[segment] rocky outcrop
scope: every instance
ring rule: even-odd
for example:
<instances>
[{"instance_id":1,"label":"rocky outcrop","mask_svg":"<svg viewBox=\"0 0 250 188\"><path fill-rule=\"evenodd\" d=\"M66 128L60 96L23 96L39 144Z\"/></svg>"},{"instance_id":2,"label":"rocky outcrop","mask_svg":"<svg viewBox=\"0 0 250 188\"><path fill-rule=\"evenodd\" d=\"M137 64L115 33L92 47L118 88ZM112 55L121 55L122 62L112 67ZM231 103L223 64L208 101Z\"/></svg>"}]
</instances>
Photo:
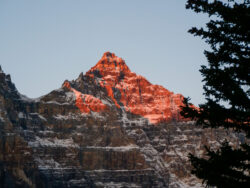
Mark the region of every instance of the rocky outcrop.
<instances>
[{"instance_id":1,"label":"rocky outcrop","mask_svg":"<svg viewBox=\"0 0 250 188\"><path fill-rule=\"evenodd\" d=\"M67 80L63 85L63 87L65 87L74 93L75 97L75 105L79 108L82 113L90 113L91 111L95 112L99 112L104 110L106 107L106 105L102 103L103 102L99 99L92 96L93 95L84 94L71 87L69 82Z\"/></svg>"},{"instance_id":2,"label":"rocky outcrop","mask_svg":"<svg viewBox=\"0 0 250 188\"><path fill-rule=\"evenodd\" d=\"M173 188L184 187L202 187L201 182L190 174L191 167L188 158L188 153L203 155L204 151L203 144L216 148L225 139L230 140L235 146L244 140L244 136L220 129L202 129L195 126L193 122L181 118L179 114L182 99L182 95L175 94L160 86L153 85L144 78L131 72L123 60L108 52L104 54L98 64L85 74L81 73L76 80L65 81L59 89L54 90L48 94L37 99L30 99L18 93L9 76L0 71L0 187L44 187L48 188L67 187L169 187Z\"/></svg>"},{"instance_id":3,"label":"rocky outcrop","mask_svg":"<svg viewBox=\"0 0 250 188\"><path fill-rule=\"evenodd\" d=\"M85 74L91 77L98 83L107 90L108 95L114 102L118 108L123 107L128 112L135 114L140 115L148 119L151 123L156 124L163 122L168 122L174 120L180 121L184 119L179 115L180 109L181 104L182 106L183 96L180 94L175 94L169 91L161 86L152 84L143 77L134 73L130 71L124 60L116 56L114 53L106 52L98 63Z\"/></svg>"},{"instance_id":4,"label":"rocky outcrop","mask_svg":"<svg viewBox=\"0 0 250 188\"><path fill-rule=\"evenodd\" d=\"M38 166L34 160L32 148L28 147L28 144L25 140L20 134L26 127L26 123L20 119L20 113L23 113L25 110L25 106L22 102L21 97L22 97L17 91L14 84L11 81L10 75L4 74L0 66L0 187L6 188L21 187L46 187L45 176L38 170Z\"/></svg>"}]
</instances>

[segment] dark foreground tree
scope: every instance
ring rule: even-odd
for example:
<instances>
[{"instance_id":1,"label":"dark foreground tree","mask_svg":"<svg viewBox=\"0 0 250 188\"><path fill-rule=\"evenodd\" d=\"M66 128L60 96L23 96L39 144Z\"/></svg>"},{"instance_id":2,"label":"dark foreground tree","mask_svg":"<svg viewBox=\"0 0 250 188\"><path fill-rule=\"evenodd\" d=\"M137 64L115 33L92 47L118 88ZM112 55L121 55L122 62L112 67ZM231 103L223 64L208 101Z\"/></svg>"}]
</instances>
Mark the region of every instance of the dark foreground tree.
<instances>
[{"instance_id":1,"label":"dark foreground tree","mask_svg":"<svg viewBox=\"0 0 250 188\"><path fill-rule=\"evenodd\" d=\"M208 66L202 66L200 70L203 77L204 87L204 94L207 101L203 104L199 105L199 110L194 109L189 102L189 98L184 100L185 105L182 111L182 116L196 120L196 124L206 127L222 127L244 133L249 139L250 135L250 48L250 5L249 1L237 0L220 0L187 0L186 9L190 9L198 13L207 13L210 19L205 28L191 28L189 32L204 39L206 43L210 45L210 50L204 52L208 62ZM206 147L207 153L205 158L199 158L190 154L190 159L193 166L192 173L202 180L207 185L222 188L232 187L237 188L250 187L250 147L246 142L239 148L232 148L226 141L218 151L213 151Z\"/></svg>"}]
</instances>

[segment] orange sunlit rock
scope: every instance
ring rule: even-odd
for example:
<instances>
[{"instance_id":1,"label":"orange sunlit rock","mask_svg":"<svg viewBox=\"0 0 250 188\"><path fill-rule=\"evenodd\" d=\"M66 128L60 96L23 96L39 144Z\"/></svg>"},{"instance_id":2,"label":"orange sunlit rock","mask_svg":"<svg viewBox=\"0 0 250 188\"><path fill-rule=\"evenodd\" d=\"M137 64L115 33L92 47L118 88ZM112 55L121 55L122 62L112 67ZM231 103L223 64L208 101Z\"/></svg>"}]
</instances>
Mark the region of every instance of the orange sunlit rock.
<instances>
[{"instance_id":1,"label":"orange sunlit rock","mask_svg":"<svg viewBox=\"0 0 250 188\"><path fill-rule=\"evenodd\" d=\"M76 99L75 104L79 109L82 113L90 113L90 111L98 112L102 111L106 108L106 104L105 106L100 99L94 97L94 96L86 94L83 94L80 92L71 87L69 82L67 81L66 81L63 86L64 87L68 88L70 91L74 92Z\"/></svg>"},{"instance_id":2,"label":"orange sunlit rock","mask_svg":"<svg viewBox=\"0 0 250 188\"><path fill-rule=\"evenodd\" d=\"M114 102L116 106L120 108L119 103L123 105L125 110L135 114L143 116L148 119L151 123L156 124L167 121L174 120L184 120L180 115L181 108L179 107L182 105L183 97L181 94L175 94L169 91L163 87L158 85L153 85L143 77L134 73L130 71L124 60L116 56L114 53L106 52L96 65L89 70L86 75L90 77L94 78L97 71L102 77L99 81L100 85L106 89L109 96ZM120 93L120 97L119 99L115 97L114 89L118 89Z\"/></svg>"}]
</instances>

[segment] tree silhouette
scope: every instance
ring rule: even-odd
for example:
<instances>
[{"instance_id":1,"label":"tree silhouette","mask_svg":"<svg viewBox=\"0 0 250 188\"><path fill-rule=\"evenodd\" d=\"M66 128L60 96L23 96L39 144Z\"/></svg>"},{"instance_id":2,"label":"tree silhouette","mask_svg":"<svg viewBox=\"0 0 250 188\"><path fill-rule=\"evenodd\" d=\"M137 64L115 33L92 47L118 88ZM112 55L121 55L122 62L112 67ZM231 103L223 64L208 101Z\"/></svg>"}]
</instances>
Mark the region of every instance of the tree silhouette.
<instances>
[{"instance_id":1,"label":"tree silhouette","mask_svg":"<svg viewBox=\"0 0 250 188\"><path fill-rule=\"evenodd\" d=\"M210 50L205 50L204 53L208 62L208 66L201 66L200 71L202 75L204 84L203 88L206 102L199 105L199 109L194 109L188 98L184 99L184 105L181 113L184 117L194 119L197 125L214 128L219 127L230 128L236 131L245 133L248 138L250 137L250 58L250 5L249 0L245 1L235 0L225 1L213 0L188 0L185 7L192 10L197 13L207 13L210 19L204 28L198 28L194 27L189 30L189 33L202 38L210 46ZM209 186L226 187L250 187L250 146L245 142L241 147L236 149L231 147L227 142L224 142L218 151L213 151L206 147L207 152L205 158L199 158L190 154L190 158L193 168L192 173L199 178L203 179L203 183Z\"/></svg>"}]
</instances>

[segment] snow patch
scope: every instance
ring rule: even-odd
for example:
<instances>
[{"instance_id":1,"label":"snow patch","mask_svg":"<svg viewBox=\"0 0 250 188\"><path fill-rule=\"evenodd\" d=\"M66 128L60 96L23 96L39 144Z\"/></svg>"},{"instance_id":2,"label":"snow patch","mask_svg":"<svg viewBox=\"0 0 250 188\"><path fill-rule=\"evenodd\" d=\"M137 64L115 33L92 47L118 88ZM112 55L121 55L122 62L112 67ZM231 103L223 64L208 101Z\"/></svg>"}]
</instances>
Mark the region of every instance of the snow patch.
<instances>
[{"instance_id":1,"label":"snow patch","mask_svg":"<svg viewBox=\"0 0 250 188\"><path fill-rule=\"evenodd\" d=\"M56 101L48 101L44 103L50 104L63 105L71 105L67 102L63 103L60 103Z\"/></svg>"},{"instance_id":2,"label":"snow patch","mask_svg":"<svg viewBox=\"0 0 250 188\"><path fill-rule=\"evenodd\" d=\"M66 101L70 102L74 102L76 99L76 98L73 92L67 92L65 93L66 97Z\"/></svg>"},{"instance_id":3,"label":"snow patch","mask_svg":"<svg viewBox=\"0 0 250 188\"><path fill-rule=\"evenodd\" d=\"M41 120L46 121L48 120L40 114L38 113L30 113L31 116L36 115L34 116L38 116Z\"/></svg>"},{"instance_id":4,"label":"snow patch","mask_svg":"<svg viewBox=\"0 0 250 188\"><path fill-rule=\"evenodd\" d=\"M26 116L23 112L19 112L18 114L18 118L22 119L26 118Z\"/></svg>"},{"instance_id":5,"label":"snow patch","mask_svg":"<svg viewBox=\"0 0 250 188\"><path fill-rule=\"evenodd\" d=\"M36 158L35 160L38 164L38 168L41 169L52 169L56 168L57 169L61 167L61 165L53 159L43 160L39 158Z\"/></svg>"},{"instance_id":6,"label":"snow patch","mask_svg":"<svg viewBox=\"0 0 250 188\"><path fill-rule=\"evenodd\" d=\"M80 120L81 117L85 117L88 115L86 114L81 113L79 116L79 114L69 113L68 115L64 115L58 114L53 116L55 119L63 121L68 120L72 120L72 119L76 120Z\"/></svg>"},{"instance_id":7,"label":"snow patch","mask_svg":"<svg viewBox=\"0 0 250 188\"><path fill-rule=\"evenodd\" d=\"M139 186L133 183L119 182L120 183L114 182L96 182L95 185L98 186L108 188L115 188L130 187L136 188L138 187L142 187L140 186Z\"/></svg>"},{"instance_id":8,"label":"snow patch","mask_svg":"<svg viewBox=\"0 0 250 188\"><path fill-rule=\"evenodd\" d=\"M107 118L104 116L100 115L100 113L91 111L91 115L96 119L100 119L104 120Z\"/></svg>"},{"instance_id":9,"label":"snow patch","mask_svg":"<svg viewBox=\"0 0 250 188\"><path fill-rule=\"evenodd\" d=\"M37 148L38 147L64 147L75 148L79 148L79 145L75 143L74 142L72 138L67 139L47 138L41 138L37 136L35 137L35 141L28 142L29 146Z\"/></svg>"},{"instance_id":10,"label":"snow patch","mask_svg":"<svg viewBox=\"0 0 250 188\"><path fill-rule=\"evenodd\" d=\"M74 184L75 186L75 184L79 185L80 183L80 185L85 183L86 181L83 177L82 179L76 180L72 180L68 181L69 185Z\"/></svg>"},{"instance_id":11,"label":"snow patch","mask_svg":"<svg viewBox=\"0 0 250 188\"><path fill-rule=\"evenodd\" d=\"M101 99L101 102L105 105L111 106L111 102L107 100Z\"/></svg>"},{"instance_id":12,"label":"snow patch","mask_svg":"<svg viewBox=\"0 0 250 188\"><path fill-rule=\"evenodd\" d=\"M126 113L124 108L121 108L122 112L121 122L123 123L123 127L129 127L133 125L139 126L143 126L148 123L148 120L142 117L140 118L134 119L132 120L128 119L127 114L128 113Z\"/></svg>"},{"instance_id":13,"label":"snow patch","mask_svg":"<svg viewBox=\"0 0 250 188\"><path fill-rule=\"evenodd\" d=\"M140 148L136 145L132 144L130 145L124 146L114 147L108 146L104 147L94 146L85 147L88 149L93 149L104 150L108 150L117 151L124 152L136 149L138 149Z\"/></svg>"}]
</instances>

